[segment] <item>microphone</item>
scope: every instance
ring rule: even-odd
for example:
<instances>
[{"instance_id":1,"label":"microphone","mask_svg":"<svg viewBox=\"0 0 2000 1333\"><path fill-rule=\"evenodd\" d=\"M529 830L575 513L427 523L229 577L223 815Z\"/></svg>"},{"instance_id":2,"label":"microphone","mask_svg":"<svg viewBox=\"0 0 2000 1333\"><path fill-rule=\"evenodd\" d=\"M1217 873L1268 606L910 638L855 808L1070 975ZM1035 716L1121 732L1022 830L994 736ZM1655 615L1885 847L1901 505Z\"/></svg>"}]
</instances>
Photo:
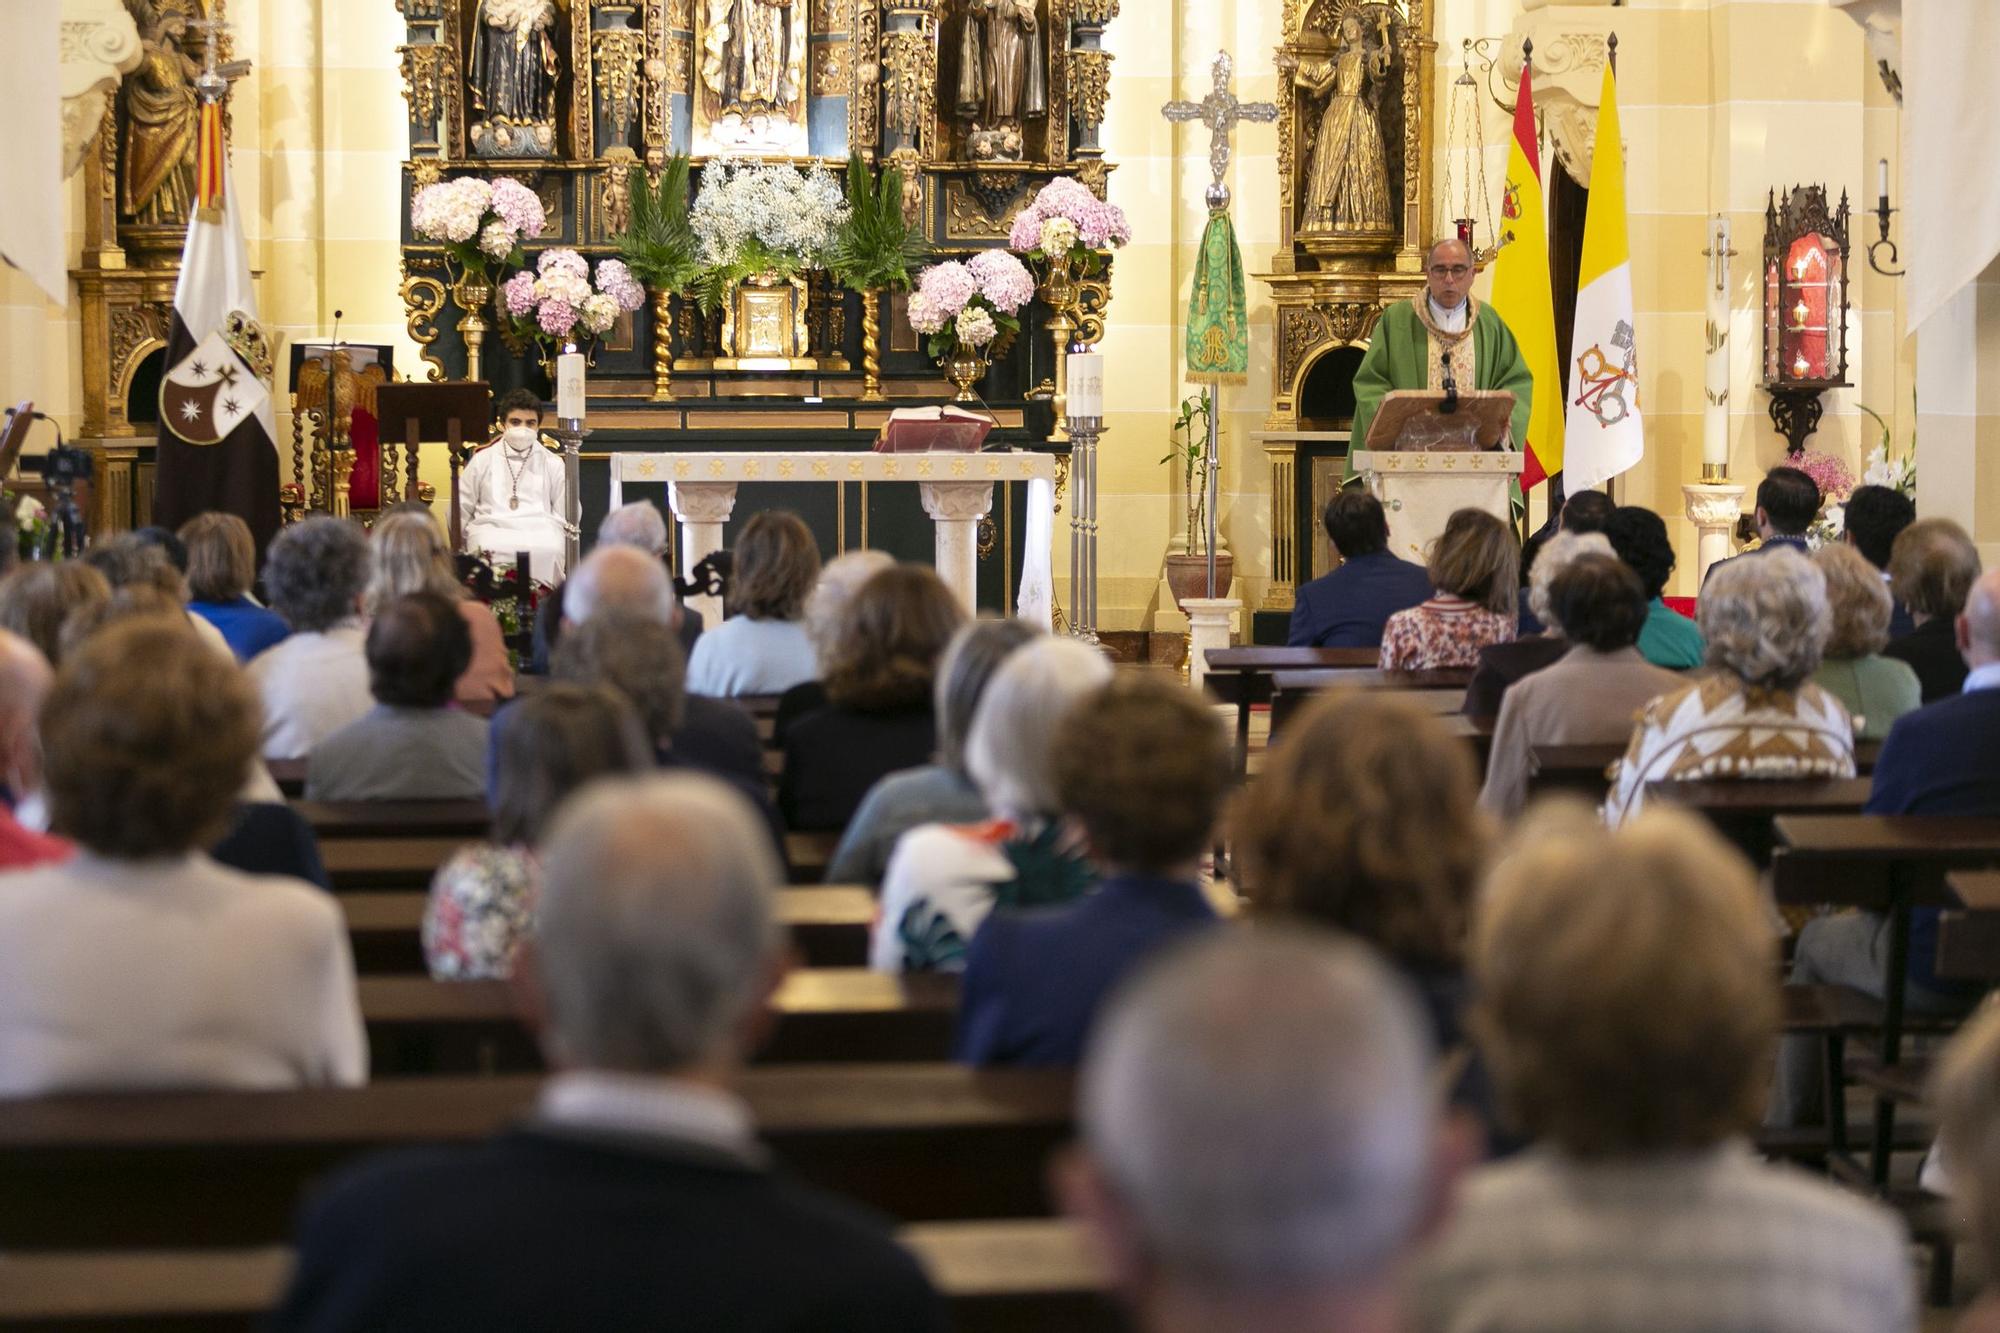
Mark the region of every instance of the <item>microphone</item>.
<instances>
[{"instance_id":1,"label":"microphone","mask_svg":"<svg viewBox=\"0 0 2000 1333\"><path fill-rule=\"evenodd\" d=\"M344 315L344 311L338 308L333 311L333 344L337 347L342 345L339 336L339 324Z\"/></svg>"},{"instance_id":2,"label":"microphone","mask_svg":"<svg viewBox=\"0 0 2000 1333\"><path fill-rule=\"evenodd\" d=\"M1441 356L1442 386L1445 397L1439 408L1440 413L1447 415L1455 414L1459 407L1459 394L1452 368L1450 351L1446 350Z\"/></svg>"}]
</instances>

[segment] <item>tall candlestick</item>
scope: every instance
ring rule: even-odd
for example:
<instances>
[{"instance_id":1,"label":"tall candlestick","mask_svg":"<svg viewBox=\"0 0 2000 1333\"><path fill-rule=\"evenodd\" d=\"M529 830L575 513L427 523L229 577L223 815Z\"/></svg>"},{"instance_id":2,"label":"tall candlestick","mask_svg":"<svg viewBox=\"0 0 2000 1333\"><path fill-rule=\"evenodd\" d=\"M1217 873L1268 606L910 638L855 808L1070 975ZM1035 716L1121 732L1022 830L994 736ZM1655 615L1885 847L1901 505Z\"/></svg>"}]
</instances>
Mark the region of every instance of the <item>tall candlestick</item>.
<instances>
[{"instance_id":1,"label":"tall candlestick","mask_svg":"<svg viewBox=\"0 0 2000 1333\"><path fill-rule=\"evenodd\" d=\"M581 352L565 351L556 357L556 380L557 416L566 421L579 422L585 417L586 375L586 358Z\"/></svg>"},{"instance_id":2,"label":"tall candlestick","mask_svg":"<svg viewBox=\"0 0 2000 1333\"><path fill-rule=\"evenodd\" d=\"M1880 158L1878 162L1878 197L1880 201L1886 204L1889 193L1889 184L1888 163L1886 158Z\"/></svg>"},{"instance_id":3,"label":"tall candlestick","mask_svg":"<svg viewBox=\"0 0 2000 1333\"><path fill-rule=\"evenodd\" d=\"M1087 351L1070 353L1068 357L1068 374L1067 415L1073 419L1094 419L1103 417L1103 356L1099 353Z\"/></svg>"},{"instance_id":4,"label":"tall candlestick","mask_svg":"<svg viewBox=\"0 0 2000 1333\"><path fill-rule=\"evenodd\" d=\"M1704 481L1725 476L1729 454L1728 421L1730 315L1729 290L1730 220L1718 214L1710 222L1709 279L1705 284L1707 337L1702 459Z\"/></svg>"}]
</instances>

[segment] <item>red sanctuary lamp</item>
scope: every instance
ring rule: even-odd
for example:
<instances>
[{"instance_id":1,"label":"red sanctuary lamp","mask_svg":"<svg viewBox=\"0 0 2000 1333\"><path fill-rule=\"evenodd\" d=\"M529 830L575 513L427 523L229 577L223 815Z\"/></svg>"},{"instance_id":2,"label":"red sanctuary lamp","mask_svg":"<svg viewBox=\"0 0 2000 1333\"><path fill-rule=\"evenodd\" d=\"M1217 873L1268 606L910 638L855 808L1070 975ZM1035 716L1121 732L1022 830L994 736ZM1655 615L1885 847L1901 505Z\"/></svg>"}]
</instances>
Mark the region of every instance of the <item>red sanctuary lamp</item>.
<instances>
[{"instance_id":1,"label":"red sanctuary lamp","mask_svg":"<svg viewBox=\"0 0 2000 1333\"><path fill-rule=\"evenodd\" d=\"M1762 386L1769 395L1772 425L1786 438L1790 453L1799 454L1822 416L1820 397L1825 390L1848 385L1846 331L1849 302L1847 274L1849 205L1844 191L1837 209L1830 209L1824 185L1792 186L1781 206L1773 190L1768 202L1763 263L1764 282Z\"/></svg>"}]
</instances>

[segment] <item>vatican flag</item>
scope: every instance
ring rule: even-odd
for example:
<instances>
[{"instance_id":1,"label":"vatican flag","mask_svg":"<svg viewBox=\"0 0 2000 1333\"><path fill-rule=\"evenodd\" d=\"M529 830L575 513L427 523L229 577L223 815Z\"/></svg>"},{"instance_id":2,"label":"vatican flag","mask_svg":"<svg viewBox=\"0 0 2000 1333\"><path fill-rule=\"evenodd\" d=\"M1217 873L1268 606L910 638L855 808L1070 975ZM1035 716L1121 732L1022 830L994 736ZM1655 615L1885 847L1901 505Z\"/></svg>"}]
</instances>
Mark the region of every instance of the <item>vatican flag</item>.
<instances>
[{"instance_id":1,"label":"vatican flag","mask_svg":"<svg viewBox=\"0 0 2000 1333\"><path fill-rule=\"evenodd\" d=\"M1521 443L1527 454L1519 485L1528 490L1564 468L1564 434L1560 367L1554 321L1551 278L1530 70L1524 67L1518 92L1502 207L1501 249L1495 262L1490 304L1512 332L1534 380L1526 438Z\"/></svg>"},{"instance_id":2,"label":"vatican flag","mask_svg":"<svg viewBox=\"0 0 2000 1333\"><path fill-rule=\"evenodd\" d=\"M1598 116L1572 341L1564 458L1566 490L1572 494L1595 487L1633 467L1643 455L1644 442L1639 400L1622 149L1613 70L1606 64Z\"/></svg>"}]
</instances>

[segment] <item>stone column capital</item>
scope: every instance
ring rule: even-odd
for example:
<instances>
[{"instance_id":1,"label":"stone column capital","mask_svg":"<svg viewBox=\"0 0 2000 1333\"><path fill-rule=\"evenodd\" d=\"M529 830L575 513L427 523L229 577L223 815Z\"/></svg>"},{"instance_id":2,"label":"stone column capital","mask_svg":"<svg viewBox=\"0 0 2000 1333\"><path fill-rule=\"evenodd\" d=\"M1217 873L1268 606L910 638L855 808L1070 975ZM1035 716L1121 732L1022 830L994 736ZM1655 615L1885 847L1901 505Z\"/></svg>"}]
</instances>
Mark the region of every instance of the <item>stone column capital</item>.
<instances>
[{"instance_id":1,"label":"stone column capital","mask_svg":"<svg viewBox=\"0 0 2000 1333\"><path fill-rule=\"evenodd\" d=\"M921 500L926 514L935 521L976 521L985 517L992 510L994 489L991 481L924 481L919 484Z\"/></svg>"},{"instance_id":2,"label":"stone column capital","mask_svg":"<svg viewBox=\"0 0 2000 1333\"><path fill-rule=\"evenodd\" d=\"M732 515L737 493L737 482L690 482L672 481L668 487L669 503L675 517L683 523L726 523Z\"/></svg>"}]
</instances>

